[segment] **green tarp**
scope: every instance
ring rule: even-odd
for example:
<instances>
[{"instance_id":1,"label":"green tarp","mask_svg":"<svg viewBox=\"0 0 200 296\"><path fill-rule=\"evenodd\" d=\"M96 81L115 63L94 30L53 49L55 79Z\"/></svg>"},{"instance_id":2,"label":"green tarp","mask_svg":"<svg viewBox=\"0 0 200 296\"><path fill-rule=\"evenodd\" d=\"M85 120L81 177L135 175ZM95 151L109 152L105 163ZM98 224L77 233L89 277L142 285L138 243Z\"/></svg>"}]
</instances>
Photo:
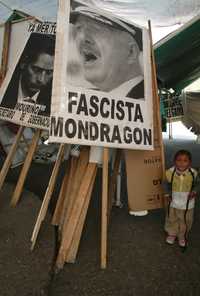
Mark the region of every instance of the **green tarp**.
<instances>
[{"instance_id":1,"label":"green tarp","mask_svg":"<svg viewBox=\"0 0 200 296\"><path fill-rule=\"evenodd\" d=\"M155 46L155 55L157 70L157 75L160 88L174 89L175 91L179 91L187 86L200 77L200 21L199 17L194 19L180 29L165 38L159 42Z\"/></svg>"}]
</instances>

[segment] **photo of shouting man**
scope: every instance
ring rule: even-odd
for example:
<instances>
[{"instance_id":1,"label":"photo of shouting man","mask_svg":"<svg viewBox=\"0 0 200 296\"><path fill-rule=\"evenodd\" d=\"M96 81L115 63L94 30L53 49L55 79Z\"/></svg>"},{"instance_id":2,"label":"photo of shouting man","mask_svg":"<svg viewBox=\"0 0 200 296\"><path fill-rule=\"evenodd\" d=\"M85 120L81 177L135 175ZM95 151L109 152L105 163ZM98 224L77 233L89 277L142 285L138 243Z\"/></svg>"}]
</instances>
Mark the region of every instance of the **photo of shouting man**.
<instances>
[{"instance_id":1,"label":"photo of shouting man","mask_svg":"<svg viewBox=\"0 0 200 296\"><path fill-rule=\"evenodd\" d=\"M140 58L142 50L142 30L139 29L112 16L112 18L104 14L100 14L93 8L83 6L79 6L70 12L70 21L74 26L74 40L76 44L83 70L84 78L94 86L94 89L111 93L123 97L128 97L138 99L144 99L144 81L143 72L140 61Z\"/></svg>"}]
</instances>

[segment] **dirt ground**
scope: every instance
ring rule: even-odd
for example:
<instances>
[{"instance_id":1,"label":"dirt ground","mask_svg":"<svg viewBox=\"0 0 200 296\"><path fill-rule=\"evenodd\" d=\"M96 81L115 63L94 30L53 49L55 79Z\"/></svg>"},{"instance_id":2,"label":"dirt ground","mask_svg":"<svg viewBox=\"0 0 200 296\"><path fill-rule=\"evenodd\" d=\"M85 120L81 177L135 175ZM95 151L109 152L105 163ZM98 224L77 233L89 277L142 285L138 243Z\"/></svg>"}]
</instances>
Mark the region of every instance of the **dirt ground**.
<instances>
[{"instance_id":1,"label":"dirt ground","mask_svg":"<svg viewBox=\"0 0 200 296\"><path fill-rule=\"evenodd\" d=\"M52 167L33 164L25 186L29 191L24 191L20 204L14 209L9 207L9 203L14 187L9 184L4 186L1 193L0 206L0 296L7 296L48 296L138 296L161 296L166 295L171 296L200 296L200 241L199 237L200 213L199 201L197 201L195 212L195 222L190 236L188 249L183 254L177 244L170 246L165 243L165 235L163 230L164 216L164 210L153 210L147 216L141 217L130 216L128 213L125 190L122 192L124 207L113 209L110 221L108 237L108 266L106 270L100 270L100 213L101 177L99 172L97 178L77 259L76 264L66 264L63 270L54 277L50 279L50 271L55 248L55 232L50 223L51 212L44 222L35 251L30 253L30 238L33 227L50 172ZM16 182L18 170L9 173L7 181ZM34 194L28 192L34 190Z\"/></svg>"}]
</instances>

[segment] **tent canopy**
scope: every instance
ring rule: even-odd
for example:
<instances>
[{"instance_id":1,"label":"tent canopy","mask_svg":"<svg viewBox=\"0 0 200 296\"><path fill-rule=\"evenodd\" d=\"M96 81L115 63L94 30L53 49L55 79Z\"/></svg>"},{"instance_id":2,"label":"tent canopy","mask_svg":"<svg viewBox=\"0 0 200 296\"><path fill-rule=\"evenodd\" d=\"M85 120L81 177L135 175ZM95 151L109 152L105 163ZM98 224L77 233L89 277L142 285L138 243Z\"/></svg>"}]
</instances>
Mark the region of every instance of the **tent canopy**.
<instances>
[{"instance_id":1,"label":"tent canopy","mask_svg":"<svg viewBox=\"0 0 200 296\"><path fill-rule=\"evenodd\" d=\"M157 69L157 73L161 88L172 88L176 91L180 91L187 86L200 77L200 16L196 17L176 31L172 33L168 36L164 38L155 45L155 53Z\"/></svg>"},{"instance_id":2,"label":"tent canopy","mask_svg":"<svg viewBox=\"0 0 200 296\"><path fill-rule=\"evenodd\" d=\"M142 25L147 25L147 21L150 19L152 23L152 26L170 26L176 24L182 24L188 21L200 12L200 2L197 0L167 0L169 1L151 0L84 0L85 3L91 4L119 15ZM0 0L0 24L6 21L12 13L13 10L19 10L43 20L55 21L56 19L58 0Z\"/></svg>"},{"instance_id":3,"label":"tent canopy","mask_svg":"<svg viewBox=\"0 0 200 296\"><path fill-rule=\"evenodd\" d=\"M200 67L200 19L197 17L181 28L180 30L164 39L156 45L155 50L158 76L161 86L165 88L173 88L178 91L188 85L199 77ZM179 24L184 24L199 13L200 14L200 0L170 0L166 1L154 0L153 2L149 0L81 0L85 3L91 4L119 15L141 25L147 25L147 20L151 19L152 28L164 27ZM0 0L0 24L13 17L13 11L21 11L28 15L30 15L42 20L56 21L57 9L59 0Z\"/></svg>"}]
</instances>

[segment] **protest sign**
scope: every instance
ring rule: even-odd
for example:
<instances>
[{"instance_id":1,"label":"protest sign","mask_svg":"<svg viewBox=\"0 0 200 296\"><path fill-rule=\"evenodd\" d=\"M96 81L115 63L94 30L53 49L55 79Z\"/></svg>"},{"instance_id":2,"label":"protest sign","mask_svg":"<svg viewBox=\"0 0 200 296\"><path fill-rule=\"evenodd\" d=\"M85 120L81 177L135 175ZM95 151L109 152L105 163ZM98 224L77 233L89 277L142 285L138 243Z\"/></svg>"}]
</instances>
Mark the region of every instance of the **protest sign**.
<instances>
[{"instance_id":1,"label":"protest sign","mask_svg":"<svg viewBox=\"0 0 200 296\"><path fill-rule=\"evenodd\" d=\"M170 119L176 120L180 120L183 116L184 115L182 103L182 99L180 94L173 93L167 92L161 92L160 96L162 101L165 117L169 120Z\"/></svg>"},{"instance_id":2,"label":"protest sign","mask_svg":"<svg viewBox=\"0 0 200 296\"><path fill-rule=\"evenodd\" d=\"M49 122L51 99L51 94L53 71L54 54L55 46L55 40L56 24L47 22L34 22L29 20L20 24L11 31L8 62L8 71L0 90L0 119L20 125L49 130Z\"/></svg>"},{"instance_id":3,"label":"protest sign","mask_svg":"<svg viewBox=\"0 0 200 296\"><path fill-rule=\"evenodd\" d=\"M51 115L50 141L87 145L134 149L153 150L152 97L151 64L150 59L150 48L148 30L106 12L76 1L70 1L65 10L58 18L55 63L57 70L55 69L54 76Z\"/></svg>"}]
</instances>

